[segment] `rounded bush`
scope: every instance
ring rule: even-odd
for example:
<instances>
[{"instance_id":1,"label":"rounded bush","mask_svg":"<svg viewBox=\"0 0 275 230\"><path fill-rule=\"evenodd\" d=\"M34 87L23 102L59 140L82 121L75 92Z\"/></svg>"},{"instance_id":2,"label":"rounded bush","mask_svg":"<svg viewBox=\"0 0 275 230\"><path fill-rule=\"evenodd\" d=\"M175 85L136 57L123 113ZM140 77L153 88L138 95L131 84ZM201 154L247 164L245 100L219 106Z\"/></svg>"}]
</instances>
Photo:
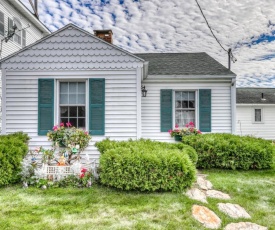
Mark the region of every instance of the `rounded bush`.
<instances>
[{"instance_id":1,"label":"rounded bush","mask_svg":"<svg viewBox=\"0 0 275 230\"><path fill-rule=\"evenodd\" d=\"M155 149L118 147L116 148L107 150L100 158L100 182L105 185L124 190L151 191L171 191L178 192L190 187L195 179L195 167L187 154L183 154L179 149L163 149L157 148Z\"/></svg>"},{"instance_id":2,"label":"rounded bush","mask_svg":"<svg viewBox=\"0 0 275 230\"><path fill-rule=\"evenodd\" d=\"M19 173L21 170L21 162L27 153L28 152L28 148L27 143L26 143L29 139L27 135L21 132L17 133L8 135L1 135L0 138L0 176L1 174L0 181L0 186L2 186L14 183L19 181L20 177L19 178Z\"/></svg>"},{"instance_id":3,"label":"rounded bush","mask_svg":"<svg viewBox=\"0 0 275 230\"><path fill-rule=\"evenodd\" d=\"M197 168L213 168L236 169L242 169L246 170L251 169L265 169L272 168L273 164L274 156L274 151L275 149L271 141L265 140L264 139L247 136L240 136L229 134L205 134L197 136L187 136L183 138L182 142L191 146L195 149L198 155Z\"/></svg>"}]
</instances>

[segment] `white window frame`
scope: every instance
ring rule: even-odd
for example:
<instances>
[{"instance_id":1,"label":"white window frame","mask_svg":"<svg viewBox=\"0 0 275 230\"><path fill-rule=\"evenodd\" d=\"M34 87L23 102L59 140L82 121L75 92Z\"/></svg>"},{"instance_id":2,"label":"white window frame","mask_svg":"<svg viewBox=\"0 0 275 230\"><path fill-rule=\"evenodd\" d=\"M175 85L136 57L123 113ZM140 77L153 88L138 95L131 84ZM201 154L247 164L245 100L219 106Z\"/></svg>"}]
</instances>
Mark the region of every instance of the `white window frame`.
<instances>
[{"instance_id":1,"label":"white window frame","mask_svg":"<svg viewBox=\"0 0 275 230\"><path fill-rule=\"evenodd\" d=\"M252 112L252 123L257 124L263 124L264 122L264 112L262 107L253 107ZM261 121L255 121L255 113L256 109L260 109L261 111Z\"/></svg>"},{"instance_id":2,"label":"white window frame","mask_svg":"<svg viewBox=\"0 0 275 230\"><path fill-rule=\"evenodd\" d=\"M177 89L173 90L172 100L173 112L173 127L175 127L176 123L176 116L175 118L176 111L175 100L175 96L176 92L195 92L195 127L198 128L199 121L198 118L199 109L198 104L199 106L198 94L198 90L192 89ZM178 127L181 128L185 128L183 127Z\"/></svg>"},{"instance_id":3,"label":"white window frame","mask_svg":"<svg viewBox=\"0 0 275 230\"><path fill-rule=\"evenodd\" d=\"M85 96L85 125L84 129L87 130L89 130L89 91L89 83L88 79L57 79L56 82L55 97L55 113L54 124L60 124L60 82L84 82L85 84L85 91L86 89Z\"/></svg>"}]
</instances>

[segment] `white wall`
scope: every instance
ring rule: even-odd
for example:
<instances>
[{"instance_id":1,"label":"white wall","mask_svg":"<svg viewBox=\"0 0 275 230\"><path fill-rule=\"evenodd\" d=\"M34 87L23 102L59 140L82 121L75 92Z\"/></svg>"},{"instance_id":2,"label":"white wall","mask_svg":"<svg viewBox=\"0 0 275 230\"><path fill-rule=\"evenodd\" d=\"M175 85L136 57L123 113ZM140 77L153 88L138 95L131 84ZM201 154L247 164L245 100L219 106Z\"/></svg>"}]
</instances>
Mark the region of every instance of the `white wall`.
<instances>
[{"instance_id":1,"label":"white wall","mask_svg":"<svg viewBox=\"0 0 275 230\"><path fill-rule=\"evenodd\" d=\"M168 132L160 132L160 89L187 90L211 89L212 99L212 132L227 133L231 133L231 94L230 96L231 84L229 83L217 83L209 82L208 84L206 79L205 83L201 82L179 82L171 83L167 82L159 83L154 82L152 83L146 83L146 79L143 83L148 91L147 93L147 97L142 97L142 138L149 138L155 140L173 142L174 140L170 136ZM198 118L198 112L197 115Z\"/></svg>"},{"instance_id":2,"label":"white wall","mask_svg":"<svg viewBox=\"0 0 275 230\"><path fill-rule=\"evenodd\" d=\"M241 135L250 135L267 139L271 139L274 140L275 138L275 106L274 104L266 105L258 104L250 105L252 104L248 105L237 104L236 125L236 134ZM261 123L255 123L254 120L254 108L259 108L263 109L263 122Z\"/></svg>"},{"instance_id":3,"label":"white wall","mask_svg":"<svg viewBox=\"0 0 275 230\"><path fill-rule=\"evenodd\" d=\"M42 146L50 148L51 142L47 141L47 136L37 136L38 122L38 78L73 79L105 78L105 136L92 136L92 141L87 151L92 158L99 158L99 153L94 146L95 142L109 137L111 139L120 140L137 139L137 80L137 71L135 70L99 71L63 71L53 72L47 71L39 72L35 71L31 72L7 71L3 83L6 89L4 101L6 102L4 119L5 123L2 130L7 133L12 133L18 131L22 131L28 134L31 138L29 145L31 150L38 146ZM55 125L59 122L55 120Z\"/></svg>"}]
</instances>

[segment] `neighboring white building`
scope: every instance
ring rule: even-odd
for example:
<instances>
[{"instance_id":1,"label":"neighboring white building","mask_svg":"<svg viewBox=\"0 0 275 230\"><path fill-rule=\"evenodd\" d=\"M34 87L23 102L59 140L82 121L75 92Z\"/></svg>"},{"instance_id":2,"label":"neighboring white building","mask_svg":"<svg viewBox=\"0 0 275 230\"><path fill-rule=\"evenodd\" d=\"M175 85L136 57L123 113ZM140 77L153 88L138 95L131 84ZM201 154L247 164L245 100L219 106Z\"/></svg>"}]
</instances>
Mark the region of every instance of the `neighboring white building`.
<instances>
[{"instance_id":1,"label":"neighboring white building","mask_svg":"<svg viewBox=\"0 0 275 230\"><path fill-rule=\"evenodd\" d=\"M266 139L275 140L275 88L237 88L237 99L236 128L237 134L242 135L249 135Z\"/></svg>"},{"instance_id":2,"label":"neighboring white building","mask_svg":"<svg viewBox=\"0 0 275 230\"><path fill-rule=\"evenodd\" d=\"M3 60L1 66L3 73L3 133L9 133L20 131L28 133L31 138L30 143L30 149L40 146L49 147L51 144L45 135L57 123L69 121L75 126L82 127L88 130L92 136L92 141L87 150L92 158L98 158L99 153L93 144L108 137L114 140L123 140L145 138L163 141L173 141L169 135L168 130L173 128L176 123L184 124L185 122L194 121L197 127L204 132L221 132L234 133L235 123L235 81L236 75L205 53L183 54L132 54L99 38L100 31L96 31L97 37L73 25L70 24ZM142 85L146 87L147 97L142 97L141 90ZM112 35L106 31L102 31L107 33L104 38Z\"/></svg>"},{"instance_id":3,"label":"neighboring white building","mask_svg":"<svg viewBox=\"0 0 275 230\"><path fill-rule=\"evenodd\" d=\"M37 17L33 14L18 0L0 0L0 38L2 42L2 45L0 49L1 54L0 59L5 57L29 45L47 35L51 33L50 32ZM15 23L18 29L14 31L15 33L6 43L5 38L7 38L9 32L13 31L12 27Z\"/></svg>"},{"instance_id":4,"label":"neighboring white building","mask_svg":"<svg viewBox=\"0 0 275 230\"><path fill-rule=\"evenodd\" d=\"M0 3L0 60L13 53L18 51L26 46L27 46L47 35L51 32L41 23L37 17L33 14L18 0L1 0ZM13 27L16 23L17 28L12 37ZM1 70L0 73L0 96L2 92L1 81ZM0 113L0 131L1 129L1 111ZM1 98L0 100L0 112L1 110Z\"/></svg>"}]
</instances>

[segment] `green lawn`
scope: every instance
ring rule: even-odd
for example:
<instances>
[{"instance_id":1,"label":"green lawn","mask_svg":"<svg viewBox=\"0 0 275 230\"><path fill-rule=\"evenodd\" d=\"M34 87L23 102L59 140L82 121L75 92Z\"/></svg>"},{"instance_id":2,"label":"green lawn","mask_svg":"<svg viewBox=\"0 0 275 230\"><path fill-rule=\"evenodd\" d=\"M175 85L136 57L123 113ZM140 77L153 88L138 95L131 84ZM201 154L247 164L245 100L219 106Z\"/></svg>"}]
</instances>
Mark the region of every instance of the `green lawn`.
<instances>
[{"instance_id":1,"label":"green lawn","mask_svg":"<svg viewBox=\"0 0 275 230\"><path fill-rule=\"evenodd\" d=\"M197 230L199 229L205 229L191 217L191 208L193 204L201 204L187 198L185 195L172 193L151 193L123 192L99 186L94 186L90 189L72 189L74 188L61 189L51 188L53 189L43 190L35 188L23 189L18 186L0 189L0 229L67 229L171 229ZM268 227L268 229L275 229L275 170L263 171L251 171L247 172L218 170L204 170L203 173L208 174L208 178L213 184L215 189L219 189L231 195L232 199L230 202L239 204L245 208L252 217L250 221ZM226 216L217 210L217 203L222 202L214 199L209 199L209 204L205 205L215 211L222 220L222 228L224 228L228 223L242 221L246 219L234 220Z\"/></svg>"}]
</instances>

